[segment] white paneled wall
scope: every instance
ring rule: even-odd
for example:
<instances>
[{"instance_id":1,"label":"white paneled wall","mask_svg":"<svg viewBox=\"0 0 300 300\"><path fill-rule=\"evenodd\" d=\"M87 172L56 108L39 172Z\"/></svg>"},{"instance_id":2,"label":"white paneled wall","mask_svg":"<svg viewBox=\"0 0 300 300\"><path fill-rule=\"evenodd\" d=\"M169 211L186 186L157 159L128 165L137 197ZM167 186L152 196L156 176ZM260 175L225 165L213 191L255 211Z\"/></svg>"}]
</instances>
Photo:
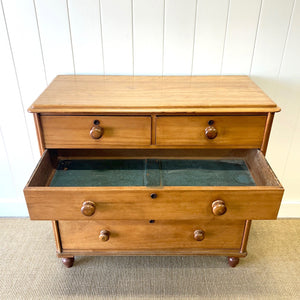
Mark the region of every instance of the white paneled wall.
<instances>
[{"instance_id":1,"label":"white paneled wall","mask_svg":"<svg viewBox=\"0 0 300 300\"><path fill-rule=\"evenodd\" d=\"M212 75L221 74L225 38L226 34L228 14L229 10L229 0L213 0L209 1L205 0L198 0L197 7L194 47L192 71L192 75Z\"/></svg>"},{"instance_id":2,"label":"white paneled wall","mask_svg":"<svg viewBox=\"0 0 300 300\"><path fill-rule=\"evenodd\" d=\"M104 70L103 49L100 12L100 5L99 0L73 0L68 2L68 7L70 23L70 30L73 49L75 74L83 74L87 73L92 74L103 74Z\"/></svg>"},{"instance_id":3,"label":"white paneled wall","mask_svg":"<svg viewBox=\"0 0 300 300\"><path fill-rule=\"evenodd\" d=\"M253 55L258 24L262 1L260 0L231 0L230 3L228 14L226 37L224 44L224 50L221 73L225 75L240 74L248 75L249 73Z\"/></svg>"},{"instance_id":4,"label":"white paneled wall","mask_svg":"<svg viewBox=\"0 0 300 300\"><path fill-rule=\"evenodd\" d=\"M33 117L25 111L57 74L156 75L194 75L247 74L282 108L282 112L275 116L267 157L286 189L280 216L300 216L300 193L298 187L300 180L300 82L300 0L119 0L0 0L0 156L0 216L26 216L27 212L22 190L39 156Z\"/></svg>"},{"instance_id":5,"label":"white paneled wall","mask_svg":"<svg viewBox=\"0 0 300 300\"><path fill-rule=\"evenodd\" d=\"M102 31L103 41L104 67L105 74L120 75L133 75L134 65L133 57L134 55L133 43L132 0L100 0L101 8Z\"/></svg>"},{"instance_id":6,"label":"white paneled wall","mask_svg":"<svg viewBox=\"0 0 300 300\"><path fill-rule=\"evenodd\" d=\"M66 1L60 0L34 0L37 18L36 22L40 35L41 46L44 59L46 77L49 84L57 74L74 74L74 60L72 48L68 7ZM23 0L23 1L32 2L32 0ZM21 0L17 2L23 2Z\"/></svg>"},{"instance_id":7,"label":"white paneled wall","mask_svg":"<svg viewBox=\"0 0 300 300\"><path fill-rule=\"evenodd\" d=\"M162 75L163 69L164 21L164 7L165 3L164 0L133 0L133 37L134 45L133 43L134 55L134 75Z\"/></svg>"},{"instance_id":8,"label":"white paneled wall","mask_svg":"<svg viewBox=\"0 0 300 300\"><path fill-rule=\"evenodd\" d=\"M163 75L174 75L178 74L183 75L191 75L193 59L193 55L196 19L196 8L197 0L165 0L164 29L163 70Z\"/></svg>"}]
</instances>

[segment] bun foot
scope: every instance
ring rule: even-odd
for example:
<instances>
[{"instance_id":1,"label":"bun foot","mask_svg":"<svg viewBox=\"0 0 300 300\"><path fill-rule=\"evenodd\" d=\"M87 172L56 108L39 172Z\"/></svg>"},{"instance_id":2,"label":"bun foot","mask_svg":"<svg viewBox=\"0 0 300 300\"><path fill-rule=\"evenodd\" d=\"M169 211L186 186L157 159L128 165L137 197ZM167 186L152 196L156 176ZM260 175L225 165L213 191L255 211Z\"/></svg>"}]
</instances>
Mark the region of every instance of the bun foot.
<instances>
[{"instance_id":1,"label":"bun foot","mask_svg":"<svg viewBox=\"0 0 300 300\"><path fill-rule=\"evenodd\" d=\"M239 258L237 257L228 257L228 263L230 267L235 267L239 262Z\"/></svg>"},{"instance_id":2,"label":"bun foot","mask_svg":"<svg viewBox=\"0 0 300 300\"><path fill-rule=\"evenodd\" d=\"M66 258L62 258L62 262L67 268L71 268L73 265L74 261L74 257L70 257Z\"/></svg>"}]
</instances>

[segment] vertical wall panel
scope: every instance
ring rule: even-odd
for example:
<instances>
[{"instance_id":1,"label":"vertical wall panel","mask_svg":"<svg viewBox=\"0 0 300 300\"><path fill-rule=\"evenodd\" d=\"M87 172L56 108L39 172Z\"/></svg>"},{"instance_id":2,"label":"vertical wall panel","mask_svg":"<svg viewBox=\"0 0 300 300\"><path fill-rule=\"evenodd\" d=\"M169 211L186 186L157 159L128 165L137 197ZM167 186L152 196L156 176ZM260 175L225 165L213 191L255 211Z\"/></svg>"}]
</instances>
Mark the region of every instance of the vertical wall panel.
<instances>
[{"instance_id":1,"label":"vertical wall panel","mask_svg":"<svg viewBox=\"0 0 300 300\"><path fill-rule=\"evenodd\" d=\"M132 11L131 0L101 0L101 16L102 22L103 44L105 74L113 75L122 74L133 75L133 59L132 36Z\"/></svg>"},{"instance_id":2,"label":"vertical wall panel","mask_svg":"<svg viewBox=\"0 0 300 300\"><path fill-rule=\"evenodd\" d=\"M26 112L27 108L50 81L58 74L73 74L75 69L76 73L93 74L178 75L239 74L250 74L257 84L282 108L282 112L275 116L267 157L286 189L284 203L294 203L294 207L299 207L299 193L298 189L300 160L299 161L300 143L300 59L300 0L292 0L143 0L0 0L4 13L0 5L0 96L1 105L0 120L0 216L25 216L27 212L22 190L35 165L34 161L39 156L32 116Z\"/></svg>"},{"instance_id":3,"label":"vertical wall panel","mask_svg":"<svg viewBox=\"0 0 300 300\"><path fill-rule=\"evenodd\" d=\"M68 16L66 0L35 0L39 27L44 58L47 78L49 83L59 74L74 74L74 68L72 54Z\"/></svg>"},{"instance_id":4,"label":"vertical wall panel","mask_svg":"<svg viewBox=\"0 0 300 300\"><path fill-rule=\"evenodd\" d=\"M193 75L216 75L220 74L222 62L223 51L226 28L228 10L229 0L198 0L197 14L195 40L193 66Z\"/></svg>"},{"instance_id":5,"label":"vertical wall panel","mask_svg":"<svg viewBox=\"0 0 300 300\"><path fill-rule=\"evenodd\" d=\"M36 18L34 5L32 0L2 0L11 46L19 84L26 120L29 131L31 144L35 159L36 162L39 157L38 145L34 125L33 116L26 112L27 109L35 99L36 99L46 86L45 73L42 56Z\"/></svg>"},{"instance_id":6,"label":"vertical wall panel","mask_svg":"<svg viewBox=\"0 0 300 300\"><path fill-rule=\"evenodd\" d=\"M282 147L281 150L285 149L288 151L288 155L283 175L282 182L285 188L285 200L296 202L297 200L300 205L299 193L299 189L300 175L299 171L300 163L300 147L299 143L300 139L300 123L299 108L298 106L297 122L293 128L292 138L290 147ZM298 91L298 96L299 94L300 91ZM298 97L299 100L299 95ZM300 215L300 210L299 213Z\"/></svg>"},{"instance_id":7,"label":"vertical wall panel","mask_svg":"<svg viewBox=\"0 0 300 300\"><path fill-rule=\"evenodd\" d=\"M274 160L280 156L275 157L280 152L286 151L288 155L286 163L284 167L283 179L283 183L286 189L285 198L289 200L299 200L299 189L300 175L299 171L300 165L300 99L300 62L299 58L300 48L300 2L297 1L294 10L289 34L279 76L279 82L284 84L279 86L280 88L280 102L283 107L282 116L281 121L276 128L276 135L273 136L274 140L273 144L277 144L277 150L273 151ZM290 143L287 144L286 137L290 138Z\"/></svg>"},{"instance_id":8,"label":"vertical wall panel","mask_svg":"<svg viewBox=\"0 0 300 300\"><path fill-rule=\"evenodd\" d=\"M23 198L23 188L29 177L30 173L34 166L33 158L28 134L21 100L13 61L8 37L6 28L5 19L1 8L0 10L0 47L1 51L0 60L0 80L1 84L0 93L1 104L0 115L0 125L5 146L7 150L6 152L8 157L10 168L13 175L15 185L16 197L20 202Z\"/></svg>"},{"instance_id":9,"label":"vertical wall panel","mask_svg":"<svg viewBox=\"0 0 300 300\"><path fill-rule=\"evenodd\" d=\"M145 0L133 0L133 13L134 53L134 75L162 75L162 66L163 44L163 33L164 11L164 0L155 0L151 1Z\"/></svg>"},{"instance_id":10,"label":"vertical wall panel","mask_svg":"<svg viewBox=\"0 0 300 300\"><path fill-rule=\"evenodd\" d=\"M260 9L262 0L231 0L230 5L227 29L222 66L222 74L230 74L228 75L237 74L248 75L250 71L256 33L257 25L259 18Z\"/></svg>"},{"instance_id":11,"label":"vertical wall panel","mask_svg":"<svg viewBox=\"0 0 300 300\"><path fill-rule=\"evenodd\" d=\"M27 207L26 209L25 201L21 200L17 196L14 182L12 176L11 169L9 165L8 158L5 148L3 137L1 131L0 127L0 179L1 183L0 196L0 217L23 216L28 216Z\"/></svg>"},{"instance_id":12,"label":"vertical wall panel","mask_svg":"<svg viewBox=\"0 0 300 300\"><path fill-rule=\"evenodd\" d=\"M276 78L279 71L287 35L288 28L293 6L294 0L264 0L263 2L257 35L251 71L251 75L267 92L272 93L274 90L273 86L274 82L270 78Z\"/></svg>"},{"instance_id":13,"label":"vertical wall panel","mask_svg":"<svg viewBox=\"0 0 300 300\"><path fill-rule=\"evenodd\" d=\"M271 138L267 155L268 158L279 178L282 179L283 171L287 156L287 149L291 139L291 132L289 128L296 125L292 117L295 113L286 106L290 91L285 82L277 80L279 73L283 55L294 2L294 0L264 0L262 8L260 22L257 35L255 49L252 66L251 75L252 78L284 111L275 116L275 120L271 135Z\"/></svg>"},{"instance_id":14,"label":"vertical wall panel","mask_svg":"<svg viewBox=\"0 0 300 300\"><path fill-rule=\"evenodd\" d=\"M6 151L3 139L1 128L0 129L0 180L1 184L0 197L0 202L2 202L7 201L12 199L16 199L16 192L15 192L13 180L7 154Z\"/></svg>"},{"instance_id":15,"label":"vertical wall panel","mask_svg":"<svg viewBox=\"0 0 300 300\"><path fill-rule=\"evenodd\" d=\"M192 62L194 42L195 24L196 0L188 0L184 1L178 0L165 0L165 20L164 43L164 64L163 69L164 75L191 75L192 67Z\"/></svg>"},{"instance_id":16,"label":"vertical wall panel","mask_svg":"<svg viewBox=\"0 0 300 300\"><path fill-rule=\"evenodd\" d=\"M100 13L99 0L87 0L83 1L79 0L69 0L68 3L70 22L73 49L75 69L76 74L103 74L103 64L102 41L100 17Z\"/></svg>"}]
</instances>

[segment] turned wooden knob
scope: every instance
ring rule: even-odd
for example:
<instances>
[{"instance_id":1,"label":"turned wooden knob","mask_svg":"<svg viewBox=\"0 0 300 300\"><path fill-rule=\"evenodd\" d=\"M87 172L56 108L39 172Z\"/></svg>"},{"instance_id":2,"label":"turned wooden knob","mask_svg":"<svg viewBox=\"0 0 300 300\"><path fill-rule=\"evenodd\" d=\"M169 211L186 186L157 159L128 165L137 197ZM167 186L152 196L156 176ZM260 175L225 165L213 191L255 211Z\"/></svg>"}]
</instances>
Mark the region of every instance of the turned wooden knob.
<instances>
[{"instance_id":1,"label":"turned wooden knob","mask_svg":"<svg viewBox=\"0 0 300 300\"><path fill-rule=\"evenodd\" d=\"M82 203L81 212L83 215L87 216L91 216L95 213L96 207L95 203L92 201L86 201Z\"/></svg>"},{"instance_id":2,"label":"turned wooden knob","mask_svg":"<svg viewBox=\"0 0 300 300\"><path fill-rule=\"evenodd\" d=\"M94 126L90 129L90 136L94 139L99 139L103 136L104 132L104 130L100 125L100 124L99 120L95 120L94 122Z\"/></svg>"},{"instance_id":3,"label":"turned wooden knob","mask_svg":"<svg viewBox=\"0 0 300 300\"><path fill-rule=\"evenodd\" d=\"M194 233L194 239L197 241L202 241L205 237L205 233L204 231L200 229L201 230L195 230Z\"/></svg>"},{"instance_id":4,"label":"turned wooden knob","mask_svg":"<svg viewBox=\"0 0 300 300\"><path fill-rule=\"evenodd\" d=\"M212 139L216 138L217 134L218 134L217 129L213 126L207 126L209 127L205 128L205 134L208 139Z\"/></svg>"},{"instance_id":5,"label":"turned wooden knob","mask_svg":"<svg viewBox=\"0 0 300 300\"><path fill-rule=\"evenodd\" d=\"M223 200L215 200L212 204L212 212L215 216L219 216L225 214L227 210L225 203Z\"/></svg>"},{"instance_id":6,"label":"turned wooden knob","mask_svg":"<svg viewBox=\"0 0 300 300\"><path fill-rule=\"evenodd\" d=\"M100 232L99 239L104 242L108 241L110 236L110 232L106 230L101 230Z\"/></svg>"},{"instance_id":7,"label":"turned wooden knob","mask_svg":"<svg viewBox=\"0 0 300 300\"><path fill-rule=\"evenodd\" d=\"M209 120L208 123L209 126L206 128L205 129L205 134L208 139L214 139L217 135L218 134L217 129L213 126L214 122L214 120Z\"/></svg>"}]
</instances>

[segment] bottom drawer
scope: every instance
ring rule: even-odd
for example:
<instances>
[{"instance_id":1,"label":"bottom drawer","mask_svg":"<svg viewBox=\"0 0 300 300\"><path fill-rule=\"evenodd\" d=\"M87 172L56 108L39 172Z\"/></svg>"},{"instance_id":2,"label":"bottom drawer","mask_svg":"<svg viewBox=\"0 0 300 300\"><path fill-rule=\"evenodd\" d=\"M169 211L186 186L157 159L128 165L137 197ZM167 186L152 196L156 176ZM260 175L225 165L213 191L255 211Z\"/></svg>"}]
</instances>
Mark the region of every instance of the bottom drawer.
<instances>
[{"instance_id":1,"label":"bottom drawer","mask_svg":"<svg viewBox=\"0 0 300 300\"><path fill-rule=\"evenodd\" d=\"M177 221L145 220L122 221L118 220L110 221L59 221L59 229L63 251L74 250L87 250L91 251L104 250L123 250L132 251L159 250L202 249L240 249L244 230L245 221L220 221L216 220L210 221L187 221L183 220Z\"/></svg>"}]
</instances>

